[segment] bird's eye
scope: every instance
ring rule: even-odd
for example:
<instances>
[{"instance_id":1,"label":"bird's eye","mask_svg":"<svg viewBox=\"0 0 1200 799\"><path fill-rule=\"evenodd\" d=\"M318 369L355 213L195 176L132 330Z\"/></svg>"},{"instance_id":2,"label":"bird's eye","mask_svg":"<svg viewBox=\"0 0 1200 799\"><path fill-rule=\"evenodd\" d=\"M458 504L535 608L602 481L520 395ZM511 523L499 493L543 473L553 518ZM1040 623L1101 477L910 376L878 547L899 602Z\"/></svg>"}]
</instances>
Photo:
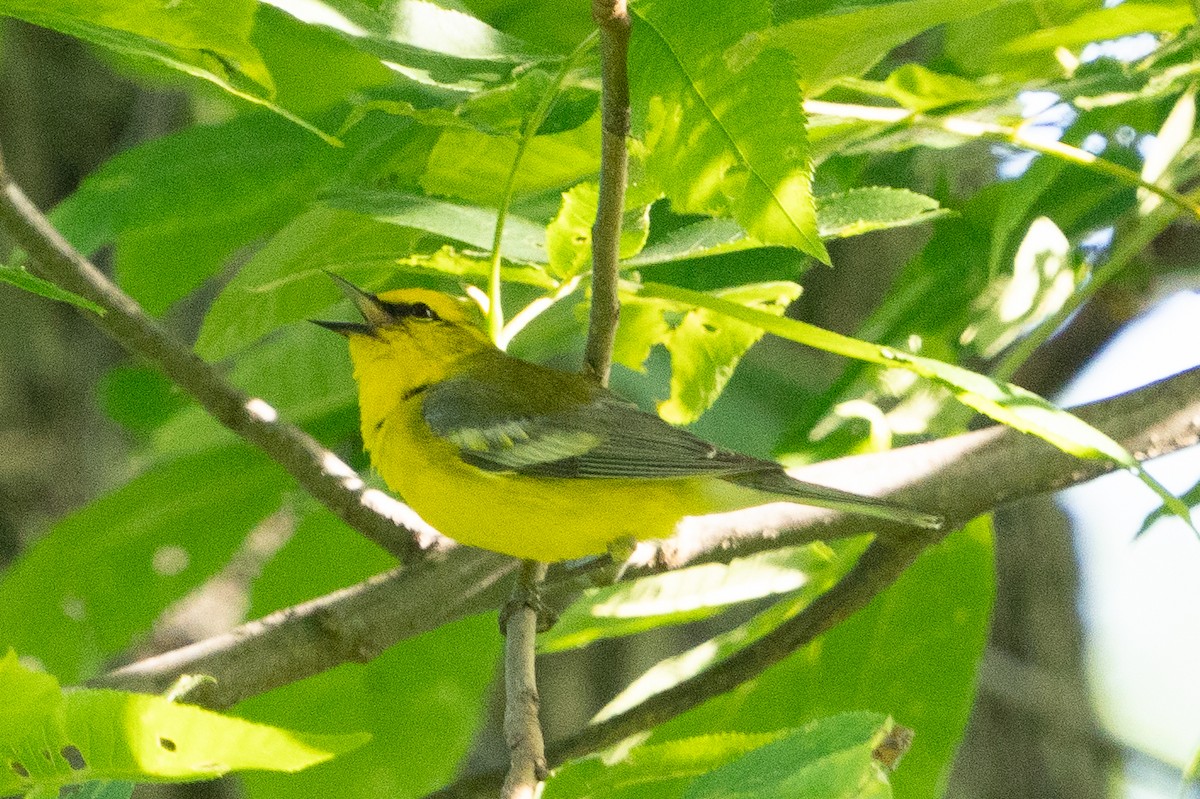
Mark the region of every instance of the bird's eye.
<instances>
[{"instance_id":1,"label":"bird's eye","mask_svg":"<svg viewBox=\"0 0 1200 799\"><path fill-rule=\"evenodd\" d=\"M410 315L415 318L434 321L440 318L430 306L422 302L418 302L410 305Z\"/></svg>"}]
</instances>

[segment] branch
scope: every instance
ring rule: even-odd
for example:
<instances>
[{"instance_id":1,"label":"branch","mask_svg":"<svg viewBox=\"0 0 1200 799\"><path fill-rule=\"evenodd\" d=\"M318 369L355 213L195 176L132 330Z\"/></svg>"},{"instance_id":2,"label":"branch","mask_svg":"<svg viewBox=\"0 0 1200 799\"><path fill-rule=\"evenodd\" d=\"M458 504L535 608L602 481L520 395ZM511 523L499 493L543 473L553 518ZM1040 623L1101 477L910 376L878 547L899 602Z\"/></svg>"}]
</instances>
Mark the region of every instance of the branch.
<instances>
[{"instance_id":1,"label":"branch","mask_svg":"<svg viewBox=\"0 0 1200 799\"><path fill-rule=\"evenodd\" d=\"M102 307L106 313L91 320L131 353L145 359L187 392L218 421L239 436L263 450L293 476L301 486L354 529L406 562L429 550L448 548L451 544L418 518L412 510L379 491L368 489L352 469L299 428L279 421L277 411L263 400L250 397L228 384L213 367L175 340L133 300L65 240L11 178L0 159L0 226L28 254L36 274Z\"/></svg>"},{"instance_id":2,"label":"branch","mask_svg":"<svg viewBox=\"0 0 1200 799\"><path fill-rule=\"evenodd\" d=\"M289 680L299 680L338 663L339 651L322 639L309 640L314 623L333 641L370 641L379 649L470 614L499 606L505 595L501 581L509 579L515 560L460 546L442 561L414 571L411 583L395 574L242 626L227 634L138 663L101 677L95 684L155 692L166 690L180 674L201 673L216 677L221 696L212 705L226 707L278 684L267 672L279 667L279 651L288 651ZM1107 462L1077 460L1030 436L997 426L925 444L817 464L795 472L797 476L942 511L955 525L1007 502L1084 482L1113 469ZM786 504L697 519L667 542L642 543L623 579L705 562L725 562L763 550L878 531L882 539L903 542L908 529L851 515ZM1173 452L1200 441L1200 371L1200 367L1117 397L1074 409L1080 417L1107 433L1143 460ZM368 649L352 645L343 660L358 660ZM386 617L365 610L386 607Z\"/></svg>"},{"instance_id":3,"label":"branch","mask_svg":"<svg viewBox=\"0 0 1200 799\"><path fill-rule=\"evenodd\" d=\"M228 708L245 699L322 672L347 662L367 662L401 641L462 618L498 607L509 593L518 561L506 556L459 546L438 561L428 560L384 573L355 586L279 611L220 635L125 666L88 682L90 686L162 694L184 674L212 675L216 681L203 683L187 696L187 702L217 709Z\"/></svg>"},{"instance_id":4,"label":"branch","mask_svg":"<svg viewBox=\"0 0 1200 799\"><path fill-rule=\"evenodd\" d=\"M619 244L624 206L628 161L625 139L630 129L630 116L627 62L630 21L625 0L593 0L593 17L599 28L602 81L602 141L598 207L592 231L592 292L588 338L585 351L584 371L602 385L607 385L620 310L617 289L619 271Z\"/></svg>"},{"instance_id":5,"label":"branch","mask_svg":"<svg viewBox=\"0 0 1200 799\"><path fill-rule=\"evenodd\" d=\"M547 774L543 735L539 720L540 701L535 672L536 636L538 629L538 594L547 570L546 564L535 561L524 561L510 612L505 620L505 663L504 670L506 703L504 717L505 739L510 752L511 763L501 790L501 799L534 799L539 784Z\"/></svg>"}]
</instances>

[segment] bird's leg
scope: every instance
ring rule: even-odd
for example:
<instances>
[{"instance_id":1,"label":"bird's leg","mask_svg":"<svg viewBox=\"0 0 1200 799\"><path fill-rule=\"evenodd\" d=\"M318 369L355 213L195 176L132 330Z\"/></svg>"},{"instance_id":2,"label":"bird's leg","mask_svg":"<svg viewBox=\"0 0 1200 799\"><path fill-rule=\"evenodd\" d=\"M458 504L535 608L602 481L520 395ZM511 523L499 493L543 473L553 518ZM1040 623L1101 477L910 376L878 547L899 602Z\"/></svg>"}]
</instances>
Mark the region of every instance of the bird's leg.
<instances>
[{"instance_id":1,"label":"bird's leg","mask_svg":"<svg viewBox=\"0 0 1200 799\"><path fill-rule=\"evenodd\" d=\"M507 635L508 623L514 614L525 607L537 613L537 632L544 632L550 629L557 620L557 614L545 605L542 598L542 589L546 566L536 561L527 560L522 563L522 568L517 582L509 599L500 610L499 624L502 635Z\"/></svg>"},{"instance_id":2,"label":"bird's leg","mask_svg":"<svg viewBox=\"0 0 1200 799\"><path fill-rule=\"evenodd\" d=\"M607 550L610 560L609 568L599 574L601 579L607 578L603 584L614 584L622 578L628 566L629 560L637 548L637 540L632 536L626 535L612 540L607 545Z\"/></svg>"}]
</instances>

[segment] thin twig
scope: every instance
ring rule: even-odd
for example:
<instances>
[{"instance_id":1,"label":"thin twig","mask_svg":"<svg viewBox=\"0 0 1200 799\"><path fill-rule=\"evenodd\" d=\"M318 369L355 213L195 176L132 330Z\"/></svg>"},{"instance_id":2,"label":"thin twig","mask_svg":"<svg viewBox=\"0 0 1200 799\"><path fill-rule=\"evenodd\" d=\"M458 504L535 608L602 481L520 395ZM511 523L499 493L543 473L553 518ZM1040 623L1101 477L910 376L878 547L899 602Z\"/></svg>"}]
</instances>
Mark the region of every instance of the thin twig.
<instances>
[{"instance_id":1,"label":"thin twig","mask_svg":"<svg viewBox=\"0 0 1200 799\"><path fill-rule=\"evenodd\" d=\"M41 277L88 300L106 310L103 315L89 315L92 321L133 354L142 357L183 389L222 424L247 441L259 447L297 479L301 486L357 531L406 562L432 549L443 549L453 545L421 521L411 509L378 491L367 489L355 471L297 427L278 420L276 410L260 398L252 398L228 384L216 370L170 336L163 327L64 239L17 185L0 162L0 223L12 240L28 254L34 271Z\"/></svg>"},{"instance_id":2,"label":"thin twig","mask_svg":"<svg viewBox=\"0 0 1200 799\"><path fill-rule=\"evenodd\" d=\"M601 164L597 213L592 230L592 295L588 334L584 362L584 371L602 385L607 385L620 310L617 288L619 272L619 249L628 165L626 138L630 129L630 112L627 61L630 26L626 0L593 0L593 17L599 29L602 79L602 121Z\"/></svg>"},{"instance_id":3,"label":"thin twig","mask_svg":"<svg viewBox=\"0 0 1200 799\"><path fill-rule=\"evenodd\" d=\"M212 705L226 707L284 682L302 679L346 660L353 660L467 615L500 605L504 594L497 582L511 573L511 559L464 547L411 575L376 578L366 585L280 612L212 639L126 667L96 680L99 686L161 692L183 674L207 674L216 678L219 700ZM1107 461L1074 459L1031 436L1000 425L919 445L821 463L794 472L798 477L936 509L957 523L1008 502L1080 483L1112 470ZM625 569L622 580L705 562L726 562L758 551L876 531L885 537L903 537L905 529L844 514L777 503L773 506L699 520L670 540L639 545L636 562ZM1199 367L1117 397L1073 409L1078 416L1116 439L1142 461L1195 445L1200 438L1200 371ZM281 678L268 674L283 661L290 667ZM314 619L318 619L323 637L310 638Z\"/></svg>"},{"instance_id":4,"label":"thin twig","mask_svg":"<svg viewBox=\"0 0 1200 799\"><path fill-rule=\"evenodd\" d=\"M504 722L505 739L510 753L510 765L501 790L502 799L534 799L538 785L546 776L545 746L539 718L539 695L536 682L535 661L540 587L546 575L546 564L535 561L523 561L519 581L505 627L505 688L506 700Z\"/></svg>"}]
</instances>

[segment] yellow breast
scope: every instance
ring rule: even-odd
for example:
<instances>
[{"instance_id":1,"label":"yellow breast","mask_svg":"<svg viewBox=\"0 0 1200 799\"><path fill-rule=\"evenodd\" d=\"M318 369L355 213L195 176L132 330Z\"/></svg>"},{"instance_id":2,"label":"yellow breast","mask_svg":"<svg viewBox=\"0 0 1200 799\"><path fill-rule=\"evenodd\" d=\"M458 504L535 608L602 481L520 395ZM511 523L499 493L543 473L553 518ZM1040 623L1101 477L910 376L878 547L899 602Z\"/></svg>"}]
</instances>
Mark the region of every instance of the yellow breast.
<instances>
[{"instance_id":1,"label":"yellow breast","mask_svg":"<svg viewBox=\"0 0 1200 799\"><path fill-rule=\"evenodd\" d=\"M457 447L434 436L426 426L420 412L420 396L397 404L376 430L363 431L374 464L388 485L433 527L461 543L524 558L555 561L604 552L611 540L629 537L640 539L668 537L682 517L730 509L726 491L712 491L714 481L729 489L729 484L704 478L646 480L547 478L481 470L459 459Z\"/></svg>"}]
</instances>

